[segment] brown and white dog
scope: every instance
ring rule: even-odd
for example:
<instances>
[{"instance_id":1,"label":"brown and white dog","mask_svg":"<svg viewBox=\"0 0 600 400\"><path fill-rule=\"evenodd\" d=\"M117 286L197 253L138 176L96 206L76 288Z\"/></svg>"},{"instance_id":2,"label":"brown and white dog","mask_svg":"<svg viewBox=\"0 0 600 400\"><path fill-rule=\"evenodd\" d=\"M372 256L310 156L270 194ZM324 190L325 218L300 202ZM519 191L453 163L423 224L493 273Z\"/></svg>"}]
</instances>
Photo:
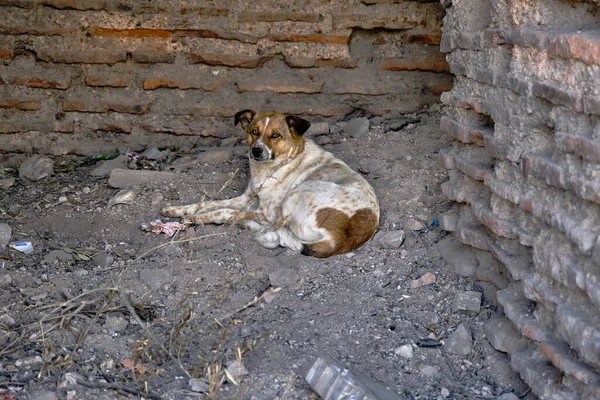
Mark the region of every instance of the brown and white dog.
<instances>
[{"instance_id":1,"label":"brown and white dog","mask_svg":"<svg viewBox=\"0 0 600 400\"><path fill-rule=\"evenodd\" d=\"M257 114L250 110L242 110L235 115L235 126L240 122L248 137L251 179L244 194L232 199L206 202L182 206L164 207L161 211L163 215L171 217L182 217L185 224L226 223L239 223L256 232L256 240L267 248L284 247L317 257L327 257L348 252L364 244L373 236L379 224L379 205L374 191L367 181L330 153L325 151L309 139L302 136L308 129L311 123L298 117L271 112Z\"/></svg>"}]
</instances>

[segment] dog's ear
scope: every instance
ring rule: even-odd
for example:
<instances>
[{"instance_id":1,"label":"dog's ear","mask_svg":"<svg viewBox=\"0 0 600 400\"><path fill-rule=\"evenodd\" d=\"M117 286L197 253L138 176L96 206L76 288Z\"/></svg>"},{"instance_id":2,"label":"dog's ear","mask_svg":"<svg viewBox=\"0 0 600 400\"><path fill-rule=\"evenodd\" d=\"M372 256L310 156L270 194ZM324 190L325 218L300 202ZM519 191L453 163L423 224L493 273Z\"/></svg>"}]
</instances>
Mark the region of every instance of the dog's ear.
<instances>
[{"instance_id":1,"label":"dog's ear","mask_svg":"<svg viewBox=\"0 0 600 400\"><path fill-rule=\"evenodd\" d=\"M248 110L243 110L238 112L235 114L234 125L235 126L239 123L241 123L242 128L246 131L249 125L253 119L256 114L256 112L251 110L246 109Z\"/></svg>"},{"instance_id":2,"label":"dog's ear","mask_svg":"<svg viewBox=\"0 0 600 400\"><path fill-rule=\"evenodd\" d=\"M303 119L296 116L286 116L286 121L288 125L289 129L294 131L300 136L301 136L309 129L310 125L311 125L309 121Z\"/></svg>"}]
</instances>

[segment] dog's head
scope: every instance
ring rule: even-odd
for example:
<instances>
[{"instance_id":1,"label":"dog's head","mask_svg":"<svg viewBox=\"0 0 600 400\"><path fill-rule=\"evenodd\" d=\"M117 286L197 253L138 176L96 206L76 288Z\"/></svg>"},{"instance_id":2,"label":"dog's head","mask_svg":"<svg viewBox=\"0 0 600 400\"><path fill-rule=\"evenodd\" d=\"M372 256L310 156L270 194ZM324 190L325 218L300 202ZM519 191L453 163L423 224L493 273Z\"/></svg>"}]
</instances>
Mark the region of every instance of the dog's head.
<instances>
[{"instance_id":1,"label":"dog's head","mask_svg":"<svg viewBox=\"0 0 600 400\"><path fill-rule=\"evenodd\" d=\"M304 140L302 136L310 126L309 122L299 117L272 112L262 113L258 114L251 110L244 110L235 114L235 126L240 122L242 127L248 136L248 142L250 149L250 158L256 161L268 161L293 157L301 153L304 149Z\"/></svg>"}]
</instances>

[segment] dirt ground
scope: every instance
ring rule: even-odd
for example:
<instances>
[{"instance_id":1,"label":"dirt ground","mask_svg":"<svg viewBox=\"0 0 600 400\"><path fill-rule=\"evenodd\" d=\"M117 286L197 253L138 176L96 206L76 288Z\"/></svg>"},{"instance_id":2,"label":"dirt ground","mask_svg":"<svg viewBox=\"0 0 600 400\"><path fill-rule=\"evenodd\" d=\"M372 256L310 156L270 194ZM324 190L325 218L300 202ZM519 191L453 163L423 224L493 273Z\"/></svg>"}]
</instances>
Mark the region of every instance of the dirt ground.
<instances>
[{"instance_id":1,"label":"dirt ground","mask_svg":"<svg viewBox=\"0 0 600 400\"><path fill-rule=\"evenodd\" d=\"M323 260L302 256L281 248L268 251L253 241L251 233L234 226L202 226L180 232L173 238L141 230L139 224L155 220L164 204L185 204L205 198L227 198L240 194L245 188L248 170L244 143L227 139L214 162L200 163L192 157L207 148L194 148L187 152L166 150L164 161L151 161L144 167L165 169L176 165L177 180L141 186L132 204L109 205L109 199L120 190L109 186L107 176L93 176L103 162L71 157L54 157L55 175L35 182L17 179L15 185L0 190L0 221L12 227L12 240L32 241L34 252L26 255L8 247L0 250L0 399L108 399L135 398L189 399L319 399L303 378L319 355L333 358L359 376L390 388L402 399L495 399L504 393L527 394L527 387L510 371L507 356L492 349L482 333L481 323L497 314L494 296L484 296L479 312L453 311L453 302L457 291L484 291L475 279L459 277L446 259L461 258L460 247L446 245L455 239L435 225L429 229L411 230L404 224L429 225L438 214L453 206L441 196L440 186L448 177L438 162L437 152L451 141L439 133L440 106L411 116L390 115L371 119L370 134L348 135L346 121L328 121L331 132L314 138L369 179L379 196L382 213L380 232L395 231L396 242L381 234L355 252ZM450 354L447 341L462 322L473 335L465 355ZM26 155L0 155L0 172L18 178L18 166ZM428 272L435 274L436 283L411 289L410 282ZM234 361L243 363L244 375L237 374ZM401 246L397 241L401 229L407 235ZM453 255L443 254L442 249L456 249Z\"/></svg>"}]
</instances>

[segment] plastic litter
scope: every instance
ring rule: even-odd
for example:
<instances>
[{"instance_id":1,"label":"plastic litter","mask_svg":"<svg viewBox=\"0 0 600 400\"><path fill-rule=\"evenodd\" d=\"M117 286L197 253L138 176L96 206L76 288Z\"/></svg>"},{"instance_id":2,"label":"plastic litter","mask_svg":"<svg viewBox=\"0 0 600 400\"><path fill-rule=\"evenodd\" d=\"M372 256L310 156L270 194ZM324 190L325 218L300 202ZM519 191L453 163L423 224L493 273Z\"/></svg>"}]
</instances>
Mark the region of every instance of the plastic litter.
<instances>
[{"instance_id":1,"label":"plastic litter","mask_svg":"<svg viewBox=\"0 0 600 400\"><path fill-rule=\"evenodd\" d=\"M33 246L31 242L21 241L17 241L19 242L13 242L9 243L9 247L14 249L22 253L26 254L30 254L34 251Z\"/></svg>"},{"instance_id":2,"label":"plastic litter","mask_svg":"<svg viewBox=\"0 0 600 400\"><path fill-rule=\"evenodd\" d=\"M174 236L176 232L186 229L186 225L178 222L163 222L159 219L149 222L145 222L141 224L141 229L148 232L158 233L156 234L164 233L167 238Z\"/></svg>"},{"instance_id":3,"label":"plastic litter","mask_svg":"<svg viewBox=\"0 0 600 400\"><path fill-rule=\"evenodd\" d=\"M442 342L438 340L426 337L427 338L422 338L416 341L416 345L419 347L429 348L442 346Z\"/></svg>"},{"instance_id":4,"label":"plastic litter","mask_svg":"<svg viewBox=\"0 0 600 400\"><path fill-rule=\"evenodd\" d=\"M319 357L308 372L306 376L306 380L314 391L325 400L401 400L400 396L385 387L358 376L346 369L342 367L340 363L324 357Z\"/></svg>"}]
</instances>

